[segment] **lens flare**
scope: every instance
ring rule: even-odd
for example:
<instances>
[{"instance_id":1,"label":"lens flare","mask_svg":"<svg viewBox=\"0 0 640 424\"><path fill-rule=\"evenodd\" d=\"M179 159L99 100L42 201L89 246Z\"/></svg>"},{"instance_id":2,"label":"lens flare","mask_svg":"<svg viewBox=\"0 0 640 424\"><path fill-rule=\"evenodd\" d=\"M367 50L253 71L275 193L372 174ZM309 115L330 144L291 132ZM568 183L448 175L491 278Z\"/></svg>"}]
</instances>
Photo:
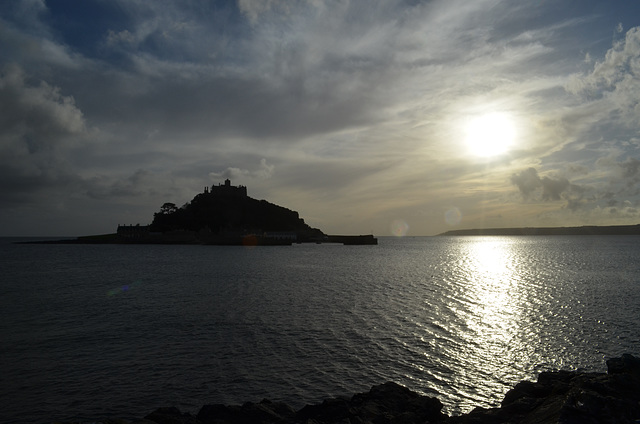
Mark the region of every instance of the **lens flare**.
<instances>
[{"instance_id":1,"label":"lens flare","mask_svg":"<svg viewBox=\"0 0 640 424\"><path fill-rule=\"evenodd\" d=\"M140 286L141 282L139 281L134 281L133 283L129 284L127 284L108 290L107 295L108 297L112 297L129 291Z\"/></svg>"},{"instance_id":2,"label":"lens flare","mask_svg":"<svg viewBox=\"0 0 640 424\"><path fill-rule=\"evenodd\" d=\"M390 228L391 228L391 232L394 236L398 237L402 237L406 235L409 229L409 226L405 221L397 219L392 222Z\"/></svg>"},{"instance_id":3,"label":"lens flare","mask_svg":"<svg viewBox=\"0 0 640 424\"><path fill-rule=\"evenodd\" d=\"M254 235L247 235L242 238L242 245L245 247L254 247L258 245L258 240L256 236Z\"/></svg>"},{"instance_id":4,"label":"lens flare","mask_svg":"<svg viewBox=\"0 0 640 424\"><path fill-rule=\"evenodd\" d=\"M462 213L461 212L457 207L453 207L445 212L444 217L445 221L448 225L453 226L458 225L461 221L462 217Z\"/></svg>"}]
</instances>

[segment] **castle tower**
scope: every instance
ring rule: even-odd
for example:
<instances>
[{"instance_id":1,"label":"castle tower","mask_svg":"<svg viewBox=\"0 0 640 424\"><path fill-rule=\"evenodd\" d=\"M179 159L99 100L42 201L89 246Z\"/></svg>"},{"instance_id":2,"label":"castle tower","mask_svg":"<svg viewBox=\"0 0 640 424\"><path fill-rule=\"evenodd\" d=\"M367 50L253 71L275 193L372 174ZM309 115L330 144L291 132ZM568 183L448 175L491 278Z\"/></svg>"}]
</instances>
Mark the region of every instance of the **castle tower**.
<instances>
[{"instance_id":1,"label":"castle tower","mask_svg":"<svg viewBox=\"0 0 640 424\"><path fill-rule=\"evenodd\" d=\"M247 190L246 186L235 186L231 185L230 179L225 179L224 184L212 185L209 192L214 195L224 196L245 197L247 196Z\"/></svg>"}]
</instances>

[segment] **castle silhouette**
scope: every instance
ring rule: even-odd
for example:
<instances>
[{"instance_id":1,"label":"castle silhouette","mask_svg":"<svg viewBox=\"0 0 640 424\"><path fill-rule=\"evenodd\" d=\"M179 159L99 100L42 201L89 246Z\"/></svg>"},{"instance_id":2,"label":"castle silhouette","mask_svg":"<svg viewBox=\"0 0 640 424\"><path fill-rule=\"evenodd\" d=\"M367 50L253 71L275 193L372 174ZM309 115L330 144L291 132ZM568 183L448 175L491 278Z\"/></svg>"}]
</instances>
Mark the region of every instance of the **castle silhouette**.
<instances>
[{"instance_id":1,"label":"castle silhouette","mask_svg":"<svg viewBox=\"0 0 640 424\"><path fill-rule=\"evenodd\" d=\"M211 188L205 186L204 190L204 194L216 195L223 196L247 197L247 190L246 186L238 185L240 186L232 186L230 180L226 178L224 184L212 185Z\"/></svg>"}]
</instances>

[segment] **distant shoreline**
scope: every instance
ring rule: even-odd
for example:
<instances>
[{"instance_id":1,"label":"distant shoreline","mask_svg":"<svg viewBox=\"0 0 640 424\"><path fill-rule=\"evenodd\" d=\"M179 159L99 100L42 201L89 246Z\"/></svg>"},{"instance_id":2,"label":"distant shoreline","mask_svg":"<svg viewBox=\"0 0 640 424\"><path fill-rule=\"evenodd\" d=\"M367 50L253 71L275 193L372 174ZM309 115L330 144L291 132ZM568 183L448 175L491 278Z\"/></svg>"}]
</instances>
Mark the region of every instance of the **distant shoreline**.
<instances>
[{"instance_id":1,"label":"distant shoreline","mask_svg":"<svg viewBox=\"0 0 640 424\"><path fill-rule=\"evenodd\" d=\"M512 228L498 228L472 229L452 230L436 235L439 236L536 236L559 235L640 235L640 224L634 225L598 226L562 227L534 227Z\"/></svg>"}]
</instances>

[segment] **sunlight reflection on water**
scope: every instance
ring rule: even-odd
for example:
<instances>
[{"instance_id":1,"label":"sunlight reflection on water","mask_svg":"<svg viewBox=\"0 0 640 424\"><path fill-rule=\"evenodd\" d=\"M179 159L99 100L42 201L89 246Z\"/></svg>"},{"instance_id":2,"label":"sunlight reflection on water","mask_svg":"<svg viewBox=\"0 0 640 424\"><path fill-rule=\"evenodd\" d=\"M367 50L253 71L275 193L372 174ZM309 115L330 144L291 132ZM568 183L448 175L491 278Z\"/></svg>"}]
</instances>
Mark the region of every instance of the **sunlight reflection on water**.
<instances>
[{"instance_id":1,"label":"sunlight reflection on water","mask_svg":"<svg viewBox=\"0 0 640 424\"><path fill-rule=\"evenodd\" d=\"M451 294L441 298L445 307L454 313L455 317L441 324L454 338L464 341L445 353L453 360L448 363L453 369L455 405L447 404L455 412L466 412L475 405L490 406L498 403L506 391L523 378L533 378L538 370L579 367L599 357L604 362L606 330L598 316L611 314L607 291L590 297L592 305L585 305L585 291L602 290L603 285L598 272L606 262L606 252L595 249L575 249L575 245L565 239L567 251L560 246L536 246L542 239L515 237L473 237L453 240L447 246L452 265L443 274ZM622 262L619 275L606 274L609 283L629 275L631 263ZM627 311L621 316L638 329L638 321L630 316ZM639 286L635 281L632 293L637 299ZM463 321L464 325L456 324L457 319ZM610 249L613 245L599 245Z\"/></svg>"},{"instance_id":2,"label":"sunlight reflection on water","mask_svg":"<svg viewBox=\"0 0 640 424\"><path fill-rule=\"evenodd\" d=\"M469 313L465 317L469 331L468 337L473 338L474 354L466 356L474 362L468 365L470 369L478 369L491 376L495 383L488 386L487 390L497 393L503 392L504 387L494 387L502 382L508 384L519 375L518 370L514 370L515 363L529 362L527 347L531 342L522 338L526 331L521 327L527 322L523 319L524 309L522 304L525 295L522 280L518 273L518 257L513 247L517 240L498 238L479 238L463 245L462 265L468 277L466 283L468 290Z\"/></svg>"}]
</instances>

